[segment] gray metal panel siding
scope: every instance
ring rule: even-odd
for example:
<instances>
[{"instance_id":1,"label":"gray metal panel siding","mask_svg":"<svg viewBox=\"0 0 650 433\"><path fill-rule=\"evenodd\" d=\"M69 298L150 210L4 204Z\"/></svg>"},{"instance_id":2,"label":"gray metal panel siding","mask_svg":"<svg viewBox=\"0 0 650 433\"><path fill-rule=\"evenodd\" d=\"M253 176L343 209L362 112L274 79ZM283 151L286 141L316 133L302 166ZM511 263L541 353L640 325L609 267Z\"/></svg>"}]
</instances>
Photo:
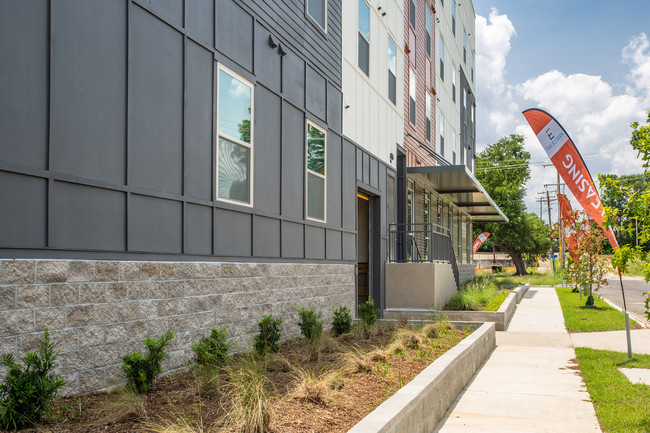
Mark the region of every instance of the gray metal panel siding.
<instances>
[{"instance_id":1,"label":"gray metal panel siding","mask_svg":"<svg viewBox=\"0 0 650 433\"><path fill-rule=\"evenodd\" d=\"M356 230L356 183L358 171L358 163L359 159L354 158L358 155L356 147L347 140L343 140L341 173L342 171L342 224L344 229ZM354 254L356 258L356 248Z\"/></svg>"},{"instance_id":2,"label":"gray metal panel siding","mask_svg":"<svg viewBox=\"0 0 650 433\"><path fill-rule=\"evenodd\" d=\"M304 225L285 221L282 224L282 231L281 235L282 241L282 257L287 258L304 258Z\"/></svg>"},{"instance_id":3,"label":"gray metal panel siding","mask_svg":"<svg viewBox=\"0 0 650 433\"><path fill-rule=\"evenodd\" d=\"M327 147L327 160L326 164L327 168L327 222L329 226L341 228L342 190L341 185L342 181L341 160L341 137L331 132L328 134Z\"/></svg>"},{"instance_id":4,"label":"gray metal panel siding","mask_svg":"<svg viewBox=\"0 0 650 433\"><path fill-rule=\"evenodd\" d=\"M36 177L24 176L0 171L0 227L0 247L24 246L29 247L46 247L47 225L47 213L46 209L47 197L47 181Z\"/></svg>"},{"instance_id":5,"label":"gray metal panel siding","mask_svg":"<svg viewBox=\"0 0 650 433\"><path fill-rule=\"evenodd\" d=\"M88 256L125 259L212 256L228 259L279 257L290 259L312 259L341 260L343 236L355 238L355 146L341 144L341 2L328 1L328 30L324 33L306 16L303 0L165 0L69 1L51 2L1 2L0 7L0 53L5 60L0 66L4 85L0 88L0 177L0 196L8 206L1 210L0 256L12 255L12 250L37 257ZM222 62L253 83L255 95L253 208L215 201L216 62ZM313 119L328 130L327 223L305 222L305 119ZM269 34L280 44L286 55L268 45ZM357 255L355 247L345 254L349 261ZM348 159L344 168L340 165L346 151Z\"/></svg>"},{"instance_id":6,"label":"gray metal panel siding","mask_svg":"<svg viewBox=\"0 0 650 433\"><path fill-rule=\"evenodd\" d=\"M182 253L182 206L181 202L140 195L132 194L128 204L129 224L128 228L129 244L129 250L140 252L173 253Z\"/></svg>"},{"instance_id":7,"label":"gray metal panel siding","mask_svg":"<svg viewBox=\"0 0 650 433\"><path fill-rule=\"evenodd\" d=\"M229 256L250 257L252 253L252 230L251 215L246 213L229 211L224 209L215 208L214 213L214 253L218 256Z\"/></svg>"},{"instance_id":8,"label":"gray metal panel siding","mask_svg":"<svg viewBox=\"0 0 650 433\"><path fill-rule=\"evenodd\" d=\"M255 135L254 160L254 175L255 179L254 202L256 209L278 215L280 211L280 184L282 145L281 129L282 119L281 115L282 109L282 100L277 96L263 87L257 86L255 94L255 131L259 133Z\"/></svg>"},{"instance_id":9,"label":"gray metal panel siding","mask_svg":"<svg viewBox=\"0 0 650 433\"><path fill-rule=\"evenodd\" d=\"M217 2L217 10L216 49L223 53L229 58L250 72L253 72L253 17L232 1L223 0Z\"/></svg>"},{"instance_id":10,"label":"gray metal panel siding","mask_svg":"<svg viewBox=\"0 0 650 433\"><path fill-rule=\"evenodd\" d=\"M304 113L287 103L283 103L282 116L282 208L282 215L289 217L302 219L304 214L304 183L305 171L304 167L305 151L305 120Z\"/></svg>"},{"instance_id":11,"label":"gray metal panel siding","mask_svg":"<svg viewBox=\"0 0 650 433\"><path fill-rule=\"evenodd\" d=\"M130 100L131 110L129 118L129 184L157 191L180 194L182 189L183 49L183 40L180 33L140 8L132 8L131 23L132 40Z\"/></svg>"},{"instance_id":12,"label":"gray metal panel siding","mask_svg":"<svg viewBox=\"0 0 650 433\"><path fill-rule=\"evenodd\" d=\"M214 94L213 85L214 81L212 53L187 39L186 50L184 125L185 142L184 151L185 195L207 200L211 200L213 192L212 172L213 168L213 102Z\"/></svg>"},{"instance_id":13,"label":"gray metal panel siding","mask_svg":"<svg viewBox=\"0 0 650 433\"><path fill-rule=\"evenodd\" d=\"M0 6L0 112L0 160L47 169L48 109L48 1L1 1Z\"/></svg>"},{"instance_id":14,"label":"gray metal panel siding","mask_svg":"<svg viewBox=\"0 0 650 433\"><path fill-rule=\"evenodd\" d=\"M212 232L212 209L211 207L192 204L188 203L185 208L184 217L184 223L185 227L184 236L184 253L199 255L211 255L213 241Z\"/></svg>"},{"instance_id":15,"label":"gray metal panel siding","mask_svg":"<svg viewBox=\"0 0 650 433\"><path fill-rule=\"evenodd\" d=\"M214 5L214 0L193 0L186 3L185 17L187 30L194 38L202 43L213 46L215 33L214 28L215 14Z\"/></svg>"},{"instance_id":16,"label":"gray metal panel siding","mask_svg":"<svg viewBox=\"0 0 650 433\"><path fill-rule=\"evenodd\" d=\"M126 195L121 192L62 182L54 182L52 187L51 232L51 244L53 248L69 249L83 249L120 251L125 249L125 230L126 224L125 217Z\"/></svg>"},{"instance_id":17,"label":"gray metal panel siding","mask_svg":"<svg viewBox=\"0 0 650 433\"><path fill-rule=\"evenodd\" d=\"M254 216L253 223L253 255L257 257L280 257L280 235L280 220L274 218L270 218L258 216Z\"/></svg>"},{"instance_id":18,"label":"gray metal panel siding","mask_svg":"<svg viewBox=\"0 0 650 433\"><path fill-rule=\"evenodd\" d=\"M281 45L273 49L269 44L269 37L272 33L261 25L257 24L255 31L255 63L257 67L255 71L258 82L264 85L278 94L281 90L282 82L282 56L278 55ZM274 39L275 44L279 43L277 36ZM293 82L291 85L296 86Z\"/></svg>"},{"instance_id":19,"label":"gray metal panel siding","mask_svg":"<svg viewBox=\"0 0 650 433\"><path fill-rule=\"evenodd\" d=\"M325 230L324 228L307 225L305 227L305 255L307 259L325 259Z\"/></svg>"},{"instance_id":20,"label":"gray metal panel siding","mask_svg":"<svg viewBox=\"0 0 650 433\"><path fill-rule=\"evenodd\" d=\"M118 184L125 183L125 151L126 75L126 2L94 0L56 2L52 3L52 21L57 31L52 34L52 85L51 135L53 167L56 171L68 173L91 179L96 179Z\"/></svg>"},{"instance_id":21,"label":"gray metal panel siding","mask_svg":"<svg viewBox=\"0 0 650 433\"><path fill-rule=\"evenodd\" d=\"M327 98L326 93L326 79L311 67L307 67L306 80L306 109L311 113L312 113L320 119L324 121L326 120L326 102Z\"/></svg>"}]
</instances>

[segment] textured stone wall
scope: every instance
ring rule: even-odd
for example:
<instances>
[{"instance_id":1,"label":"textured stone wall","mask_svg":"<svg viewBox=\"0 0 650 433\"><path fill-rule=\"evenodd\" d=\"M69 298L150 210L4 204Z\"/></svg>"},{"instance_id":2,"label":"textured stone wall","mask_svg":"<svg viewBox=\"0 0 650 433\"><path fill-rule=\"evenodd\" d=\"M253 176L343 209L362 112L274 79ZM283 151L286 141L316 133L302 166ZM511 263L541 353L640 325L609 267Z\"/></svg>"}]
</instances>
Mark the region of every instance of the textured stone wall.
<instances>
[{"instance_id":1,"label":"textured stone wall","mask_svg":"<svg viewBox=\"0 0 650 433\"><path fill-rule=\"evenodd\" d=\"M67 380L66 393L72 394L104 389L122 382L120 366L122 356L136 350L143 350L142 340L147 336L157 337L171 327L175 332L165 365L167 371L182 368L183 358L191 356L190 346L212 327L226 326L233 345L239 350L249 350L257 328L257 322L266 314L283 317L286 337L298 335L296 305L315 307L329 323L332 309L342 304L354 309L355 278L353 265L323 264L175 262L141 262L73 260L0 260L0 353L12 353L19 357L36 348L46 326L61 353L56 370Z\"/></svg>"}]
</instances>

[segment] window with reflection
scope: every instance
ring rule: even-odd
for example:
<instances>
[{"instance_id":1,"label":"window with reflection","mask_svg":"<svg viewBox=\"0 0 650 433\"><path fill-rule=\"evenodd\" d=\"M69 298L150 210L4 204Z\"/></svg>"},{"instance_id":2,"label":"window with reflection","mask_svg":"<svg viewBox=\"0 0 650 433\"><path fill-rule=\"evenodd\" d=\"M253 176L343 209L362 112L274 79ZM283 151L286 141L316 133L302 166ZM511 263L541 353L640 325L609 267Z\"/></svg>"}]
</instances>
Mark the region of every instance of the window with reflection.
<instances>
[{"instance_id":1,"label":"window with reflection","mask_svg":"<svg viewBox=\"0 0 650 433\"><path fill-rule=\"evenodd\" d=\"M307 12L312 19L326 32L327 6L327 0L307 0Z\"/></svg>"},{"instance_id":2,"label":"window with reflection","mask_svg":"<svg viewBox=\"0 0 650 433\"><path fill-rule=\"evenodd\" d=\"M389 36L388 41L388 50L387 54L388 66L388 96L390 101L394 104L396 104L396 48L395 44Z\"/></svg>"},{"instance_id":3,"label":"window with reflection","mask_svg":"<svg viewBox=\"0 0 650 433\"><path fill-rule=\"evenodd\" d=\"M358 0L358 67L369 77L369 60L370 30L370 10L368 5L365 0Z\"/></svg>"},{"instance_id":4,"label":"window with reflection","mask_svg":"<svg viewBox=\"0 0 650 433\"><path fill-rule=\"evenodd\" d=\"M325 221L326 176L326 168L325 164L326 158L326 131L310 121L307 121L307 128L306 147L307 155L307 218L321 221Z\"/></svg>"},{"instance_id":5,"label":"window with reflection","mask_svg":"<svg viewBox=\"0 0 650 433\"><path fill-rule=\"evenodd\" d=\"M217 198L222 200L231 201L241 204L251 204L252 188L252 178L253 119L253 85L238 75L219 64L218 77L217 127L218 132L217 153Z\"/></svg>"}]
</instances>

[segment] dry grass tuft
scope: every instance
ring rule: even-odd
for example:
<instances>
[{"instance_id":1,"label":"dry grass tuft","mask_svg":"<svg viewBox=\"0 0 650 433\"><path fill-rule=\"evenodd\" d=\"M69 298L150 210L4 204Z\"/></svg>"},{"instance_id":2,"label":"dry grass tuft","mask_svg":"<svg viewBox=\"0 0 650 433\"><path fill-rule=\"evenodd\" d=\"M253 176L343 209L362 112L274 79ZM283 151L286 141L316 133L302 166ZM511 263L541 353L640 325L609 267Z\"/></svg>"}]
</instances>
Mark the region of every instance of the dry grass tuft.
<instances>
[{"instance_id":1,"label":"dry grass tuft","mask_svg":"<svg viewBox=\"0 0 650 433\"><path fill-rule=\"evenodd\" d=\"M97 422L103 424L124 421L140 421L146 419L147 417L143 396L132 391L126 388L123 388L110 395L109 399L105 402L104 407L100 413Z\"/></svg>"},{"instance_id":2,"label":"dry grass tuft","mask_svg":"<svg viewBox=\"0 0 650 433\"><path fill-rule=\"evenodd\" d=\"M432 323L425 325L422 329L422 334L426 337L432 339L439 338L445 335L448 331L452 329L452 325L445 321L437 321L439 322Z\"/></svg>"},{"instance_id":3,"label":"dry grass tuft","mask_svg":"<svg viewBox=\"0 0 650 433\"><path fill-rule=\"evenodd\" d=\"M218 391L220 383L220 368L215 366L207 366L199 366L193 367L190 371L197 383L198 394L203 396L212 394Z\"/></svg>"},{"instance_id":4,"label":"dry grass tuft","mask_svg":"<svg viewBox=\"0 0 650 433\"><path fill-rule=\"evenodd\" d=\"M419 349L423 344L423 336L418 330L406 327L404 328L400 328L396 331L392 342L387 349L388 353L395 354L404 352L407 349Z\"/></svg>"},{"instance_id":5,"label":"dry grass tuft","mask_svg":"<svg viewBox=\"0 0 650 433\"><path fill-rule=\"evenodd\" d=\"M318 404L328 405L334 396L335 392L343 388L343 372L340 370L327 371L318 375L316 375L309 371L301 369L296 369L296 380L297 384L295 388L290 392L289 397Z\"/></svg>"},{"instance_id":6,"label":"dry grass tuft","mask_svg":"<svg viewBox=\"0 0 650 433\"><path fill-rule=\"evenodd\" d=\"M144 427L144 432L157 433L211 433L216 432L215 428L209 428L204 425L200 412L200 406L194 405L189 413L181 409L173 408L168 417L155 422L147 422Z\"/></svg>"},{"instance_id":7,"label":"dry grass tuft","mask_svg":"<svg viewBox=\"0 0 650 433\"><path fill-rule=\"evenodd\" d=\"M237 362L226 368L226 374L229 379L229 383L224 389L224 393L232 403L232 406L224 418L221 427L223 431L247 433L262 433L267 425L272 414L272 402L276 392L271 382L266 375L266 364L250 355L242 358Z\"/></svg>"}]
</instances>

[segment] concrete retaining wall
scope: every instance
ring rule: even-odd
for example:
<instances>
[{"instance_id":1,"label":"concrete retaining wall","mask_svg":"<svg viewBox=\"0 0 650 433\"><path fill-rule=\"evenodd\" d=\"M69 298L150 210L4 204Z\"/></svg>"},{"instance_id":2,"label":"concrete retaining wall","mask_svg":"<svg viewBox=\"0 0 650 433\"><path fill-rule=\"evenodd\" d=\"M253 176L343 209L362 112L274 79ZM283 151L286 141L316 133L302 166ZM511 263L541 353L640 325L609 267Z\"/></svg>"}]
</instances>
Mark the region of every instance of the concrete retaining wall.
<instances>
[{"instance_id":1,"label":"concrete retaining wall","mask_svg":"<svg viewBox=\"0 0 650 433\"><path fill-rule=\"evenodd\" d=\"M438 308L443 306L457 291L452 268L449 263L425 263L386 263L386 308Z\"/></svg>"},{"instance_id":2,"label":"concrete retaining wall","mask_svg":"<svg viewBox=\"0 0 650 433\"><path fill-rule=\"evenodd\" d=\"M143 350L142 340L146 336L156 337L171 327L175 332L164 366L166 372L183 367L183 358L191 355L190 346L212 327L226 326L233 345L240 350L250 350L253 337L258 331L257 322L269 312L284 318L284 336L298 336L296 305L315 307L330 322L332 309L342 304L353 310L355 287L354 266L325 264L174 262L148 262L49 260L0 260L0 353L11 353L20 358L27 352L36 349L46 326L61 354L58 359L56 369L68 383L65 393L72 394L104 389L121 382L121 356L136 350Z\"/></svg>"},{"instance_id":3,"label":"concrete retaining wall","mask_svg":"<svg viewBox=\"0 0 650 433\"><path fill-rule=\"evenodd\" d=\"M435 317L444 316L450 321L457 322L491 322L495 323L497 331L504 331L512 318L514 314L519 297L519 292L512 291L503 302L500 308L496 312L488 311L434 311L430 309L386 309L383 314L384 319L409 320L433 320ZM522 298L524 293L521 293Z\"/></svg>"},{"instance_id":4,"label":"concrete retaining wall","mask_svg":"<svg viewBox=\"0 0 650 433\"><path fill-rule=\"evenodd\" d=\"M432 431L461 391L465 388L477 370L484 362L495 346L495 324L486 322L456 346L437 359L415 378L377 408L351 429L348 433L428 433Z\"/></svg>"}]
</instances>

